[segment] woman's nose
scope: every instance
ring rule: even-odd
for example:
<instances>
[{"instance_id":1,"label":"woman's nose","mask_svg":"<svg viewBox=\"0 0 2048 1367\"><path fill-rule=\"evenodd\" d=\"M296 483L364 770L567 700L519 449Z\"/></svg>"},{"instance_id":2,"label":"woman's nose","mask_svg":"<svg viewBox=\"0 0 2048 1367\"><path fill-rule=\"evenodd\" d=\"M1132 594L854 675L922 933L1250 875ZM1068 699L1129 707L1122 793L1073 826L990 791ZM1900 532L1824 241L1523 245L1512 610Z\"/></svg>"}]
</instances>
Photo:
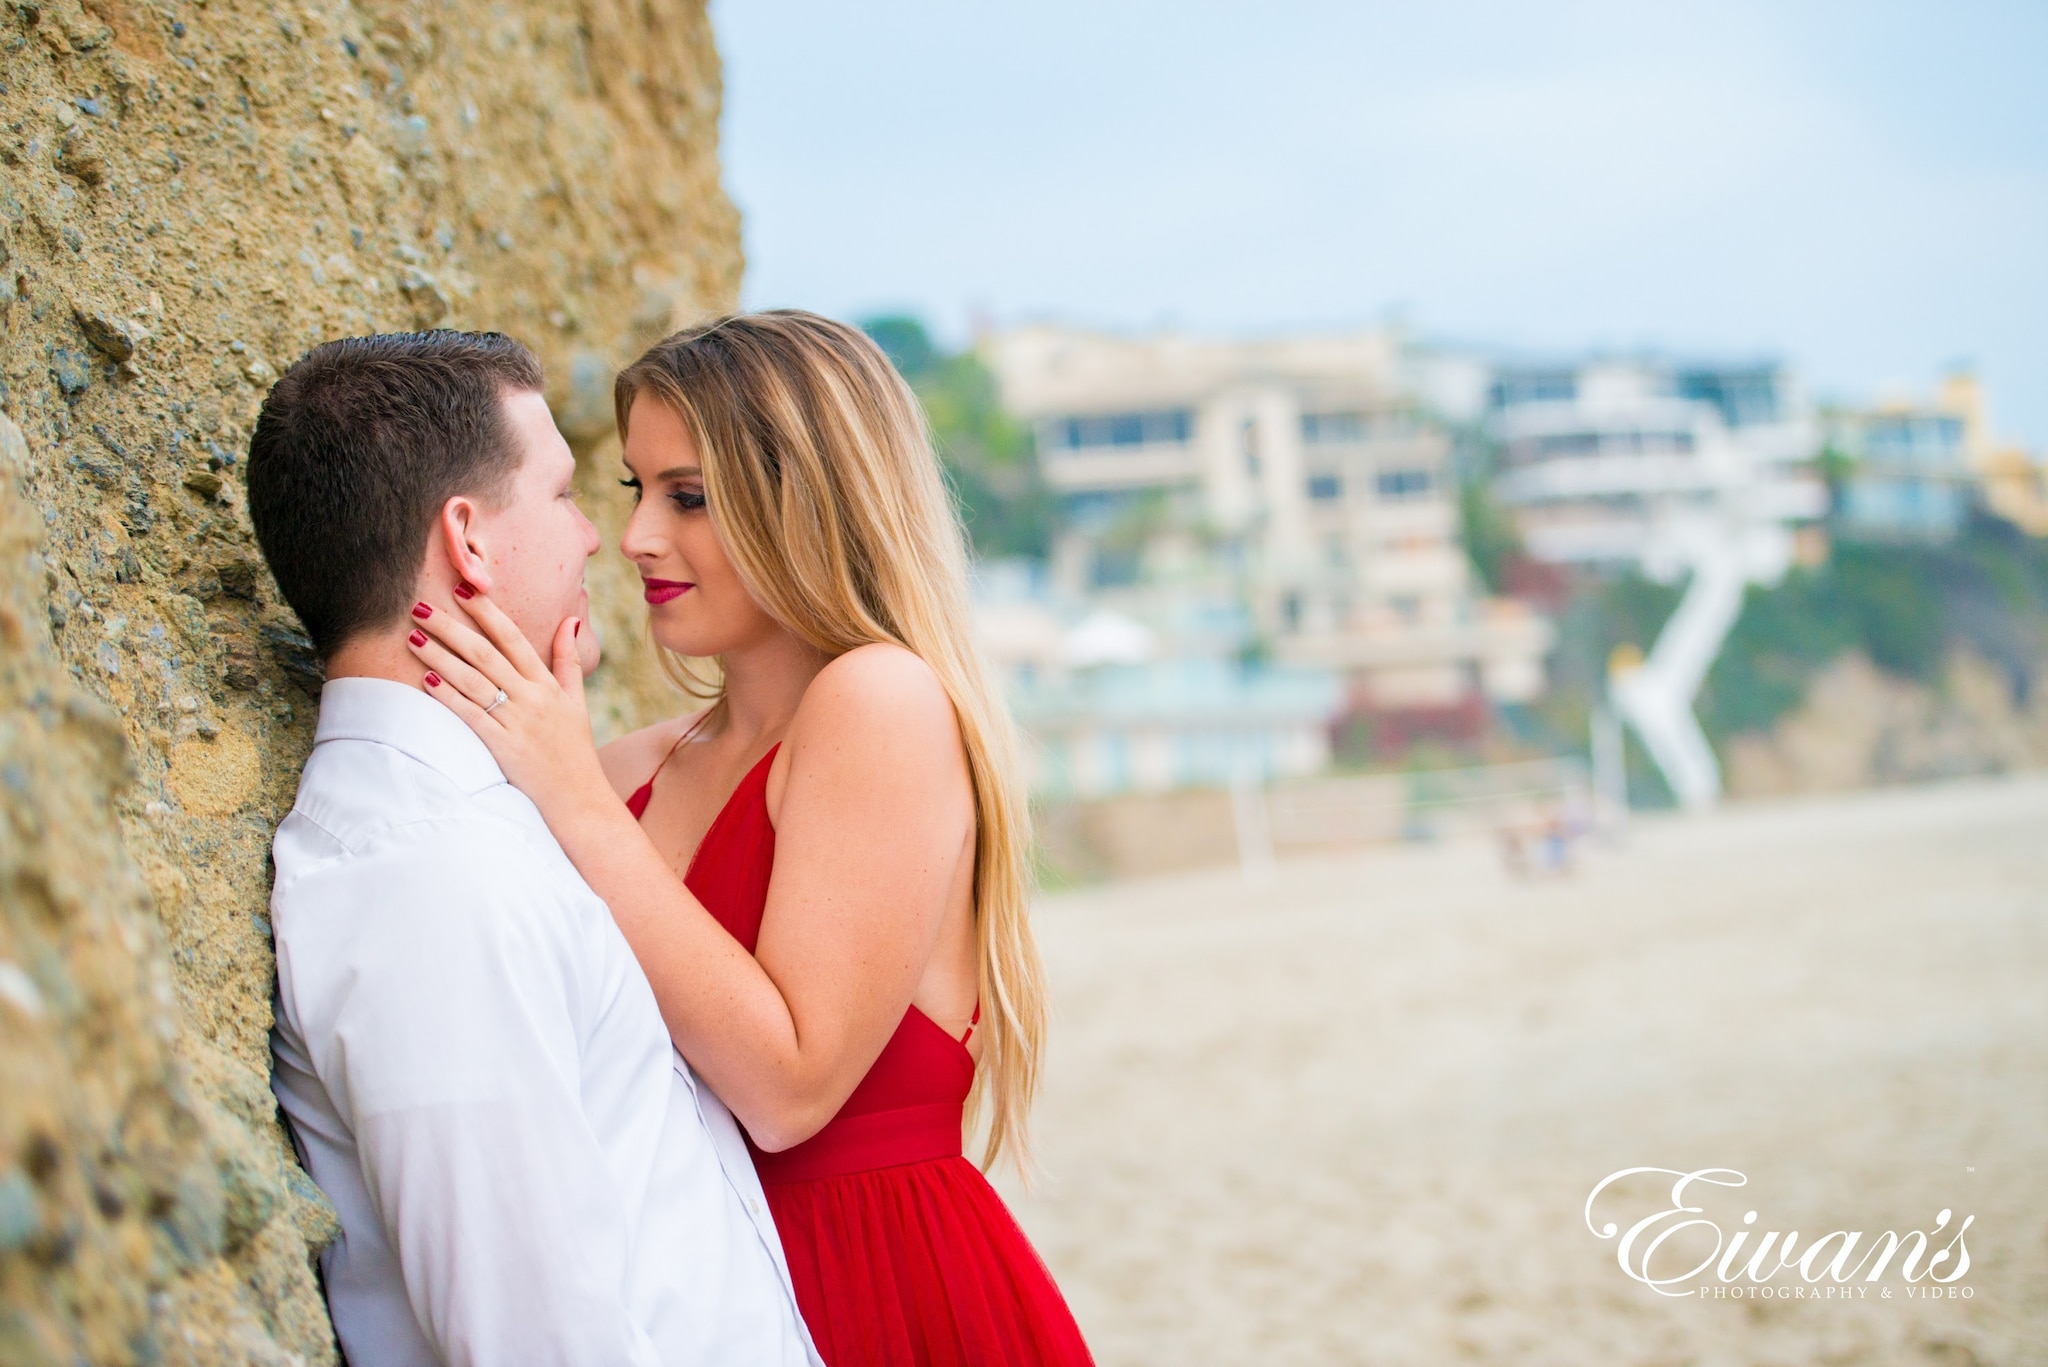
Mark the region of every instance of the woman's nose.
<instances>
[{"instance_id":1,"label":"woman's nose","mask_svg":"<svg viewBox=\"0 0 2048 1367\"><path fill-rule=\"evenodd\" d=\"M620 552L628 559L637 559L652 552L652 548L647 544L649 539L644 517L646 509L643 504L635 507L627 520L621 533L619 545Z\"/></svg>"}]
</instances>

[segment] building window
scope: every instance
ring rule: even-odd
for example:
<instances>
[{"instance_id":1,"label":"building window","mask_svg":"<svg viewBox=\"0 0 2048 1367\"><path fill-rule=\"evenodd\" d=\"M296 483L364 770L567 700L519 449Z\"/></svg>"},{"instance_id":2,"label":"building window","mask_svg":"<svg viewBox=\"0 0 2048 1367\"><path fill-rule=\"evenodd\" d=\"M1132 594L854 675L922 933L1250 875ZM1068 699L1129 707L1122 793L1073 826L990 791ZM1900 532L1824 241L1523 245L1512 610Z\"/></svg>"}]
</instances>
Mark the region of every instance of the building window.
<instances>
[{"instance_id":1,"label":"building window","mask_svg":"<svg viewBox=\"0 0 2048 1367\"><path fill-rule=\"evenodd\" d=\"M1680 430L1668 432L1639 432L1632 434L1634 452L1642 454L1691 454L1696 446L1693 432Z\"/></svg>"},{"instance_id":2,"label":"building window","mask_svg":"<svg viewBox=\"0 0 2048 1367\"><path fill-rule=\"evenodd\" d=\"M1392 500L1402 500L1415 498L1428 494L1432 485L1431 473L1425 469L1394 469L1381 471L1377 476L1376 487L1381 498Z\"/></svg>"},{"instance_id":3,"label":"building window","mask_svg":"<svg viewBox=\"0 0 2048 1367\"><path fill-rule=\"evenodd\" d=\"M1732 427L1777 421L1780 413L1780 376L1774 368L1723 370L1704 369L1680 371L1677 377L1677 390L1682 397L1710 404L1719 410L1724 421Z\"/></svg>"},{"instance_id":4,"label":"building window","mask_svg":"<svg viewBox=\"0 0 2048 1367\"><path fill-rule=\"evenodd\" d=\"M1128 523L1144 516L1151 496L1146 490L1083 491L1067 495L1061 501L1064 519L1072 528L1098 536L1108 532L1120 523Z\"/></svg>"},{"instance_id":5,"label":"building window","mask_svg":"<svg viewBox=\"0 0 2048 1367\"><path fill-rule=\"evenodd\" d=\"M1696 448L1695 433L1685 430L1617 429L1608 431L1577 431L1550 433L1520 440L1510 445L1509 458L1512 463L1525 463L1533 460L1566 459L1595 456L1692 454Z\"/></svg>"},{"instance_id":6,"label":"building window","mask_svg":"<svg viewBox=\"0 0 2048 1367\"><path fill-rule=\"evenodd\" d=\"M1946 416L1900 416L1880 418L1870 426L1865 448L1867 456L1875 462L1914 465L1930 468L1943 468L1961 464L1964 430L1959 419Z\"/></svg>"},{"instance_id":7,"label":"building window","mask_svg":"<svg viewBox=\"0 0 2048 1367\"><path fill-rule=\"evenodd\" d=\"M1103 447L1126 447L1160 444L1186 444L1192 438L1193 412L1189 409L1168 409L1106 415L1057 419L1048 424L1050 445L1057 449L1076 450Z\"/></svg>"},{"instance_id":8,"label":"building window","mask_svg":"<svg viewBox=\"0 0 2048 1367\"><path fill-rule=\"evenodd\" d=\"M1491 388L1490 398L1493 406L1499 408L1523 403L1569 401L1577 398L1577 376L1569 370L1553 371L1520 371L1503 373Z\"/></svg>"},{"instance_id":9,"label":"building window","mask_svg":"<svg viewBox=\"0 0 2048 1367\"><path fill-rule=\"evenodd\" d=\"M1592 432L1549 433L1535 439L1535 454L1540 458L1557 457L1590 456L1598 453L1601 446L1600 434Z\"/></svg>"},{"instance_id":10,"label":"building window","mask_svg":"<svg viewBox=\"0 0 2048 1367\"><path fill-rule=\"evenodd\" d=\"M1313 500L1323 502L1335 501L1341 498L1343 493L1343 484L1340 476L1332 472L1319 472L1309 476L1307 482L1307 494Z\"/></svg>"},{"instance_id":11,"label":"building window","mask_svg":"<svg viewBox=\"0 0 2048 1367\"><path fill-rule=\"evenodd\" d=\"M1368 430L1368 416L1363 412L1346 411L1340 412L1304 413L1301 418L1302 438L1306 444L1319 444L1358 442L1364 440Z\"/></svg>"}]
</instances>

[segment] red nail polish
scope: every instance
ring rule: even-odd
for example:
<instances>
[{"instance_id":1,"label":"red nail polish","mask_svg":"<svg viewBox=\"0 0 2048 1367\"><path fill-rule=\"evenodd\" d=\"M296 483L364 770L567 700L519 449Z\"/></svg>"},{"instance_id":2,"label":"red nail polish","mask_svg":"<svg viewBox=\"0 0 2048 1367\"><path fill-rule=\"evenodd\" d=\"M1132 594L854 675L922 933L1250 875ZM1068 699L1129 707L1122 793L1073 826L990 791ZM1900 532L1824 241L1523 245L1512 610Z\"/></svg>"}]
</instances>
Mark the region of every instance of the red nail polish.
<instances>
[{"instance_id":1,"label":"red nail polish","mask_svg":"<svg viewBox=\"0 0 2048 1367\"><path fill-rule=\"evenodd\" d=\"M439 676L433 671L427 671L424 677L425 683L430 687L439 687L442 681Z\"/></svg>"},{"instance_id":2,"label":"red nail polish","mask_svg":"<svg viewBox=\"0 0 2048 1367\"><path fill-rule=\"evenodd\" d=\"M581 624L580 619L575 621L572 631L572 635L580 637Z\"/></svg>"},{"instance_id":3,"label":"red nail polish","mask_svg":"<svg viewBox=\"0 0 2048 1367\"><path fill-rule=\"evenodd\" d=\"M458 598L467 600L475 596L476 590L467 581L462 581L455 587L454 592Z\"/></svg>"},{"instance_id":4,"label":"red nail polish","mask_svg":"<svg viewBox=\"0 0 2048 1367\"><path fill-rule=\"evenodd\" d=\"M431 616L432 610L430 606L423 602L417 602L412 609L412 615L416 618L423 620Z\"/></svg>"},{"instance_id":5,"label":"red nail polish","mask_svg":"<svg viewBox=\"0 0 2048 1367\"><path fill-rule=\"evenodd\" d=\"M416 629L409 633L408 640L413 647L423 647L427 642L428 638L423 631Z\"/></svg>"}]
</instances>

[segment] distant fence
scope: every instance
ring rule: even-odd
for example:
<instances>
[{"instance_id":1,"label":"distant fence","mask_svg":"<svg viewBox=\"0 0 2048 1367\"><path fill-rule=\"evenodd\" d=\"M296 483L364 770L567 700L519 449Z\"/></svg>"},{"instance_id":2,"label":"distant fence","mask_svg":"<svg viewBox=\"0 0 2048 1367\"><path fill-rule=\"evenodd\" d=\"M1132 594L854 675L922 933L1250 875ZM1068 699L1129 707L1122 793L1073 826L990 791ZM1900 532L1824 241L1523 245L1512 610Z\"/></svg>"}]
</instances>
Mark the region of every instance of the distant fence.
<instances>
[{"instance_id":1,"label":"distant fence","mask_svg":"<svg viewBox=\"0 0 2048 1367\"><path fill-rule=\"evenodd\" d=\"M1469 833L1492 833L1559 819L1582 820L1593 813L1593 788L1586 764L1573 757L1467 768L1289 780L1271 785L1242 784L1231 790L1197 789L1047 805L1037 814L1046 859L1059 871L1081 876L1130 876L1235 863L1256 874L1282 855L1356 848Z\"/></svg>"},{"instance_id":2,"label":"distant fence","mask_svg":"<svg viewBox=\"0 0 2048 1367\"><path fill-rule=\"evenodd\" d=\"M1429 838L1462 830L1495 829L1507 822L1526 819L1559 804L1582 804L1590 801L1591 787L1587 766L1575 757L1466 768L1290 781L1259 790L1269 842L1277 850L1365 845L1404 839Z\"/></svg>"}]
</instances>

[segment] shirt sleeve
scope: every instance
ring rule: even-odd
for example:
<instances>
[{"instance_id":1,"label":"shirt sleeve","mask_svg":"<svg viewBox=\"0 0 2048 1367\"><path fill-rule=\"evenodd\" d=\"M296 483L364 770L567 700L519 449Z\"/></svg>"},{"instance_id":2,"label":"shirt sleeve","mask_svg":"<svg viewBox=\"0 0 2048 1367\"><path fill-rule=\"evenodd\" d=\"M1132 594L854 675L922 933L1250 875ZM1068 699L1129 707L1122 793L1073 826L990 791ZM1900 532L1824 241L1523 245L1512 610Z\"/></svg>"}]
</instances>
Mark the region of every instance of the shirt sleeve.
<instances>
[{"instance_id":1,"label":"shirt sleeve","mask_svg":"<svg viewBox=\"0 0 2048 1367\"><path fill-rule=\"evenodd\" d=\"M401 1268L408 1298L422 1331L449 1367L659 1365L653 1342L629 1312L629 1214L581 1099L581 1039L597 988L576 930L581 913L563 880L509 840L495 842L463 827L400 837L352 865L347 895L364 923L351 940L366 949L336 1005L322 1081L347 1098L367 1190Z\"/></svg>"}]
</instances>

